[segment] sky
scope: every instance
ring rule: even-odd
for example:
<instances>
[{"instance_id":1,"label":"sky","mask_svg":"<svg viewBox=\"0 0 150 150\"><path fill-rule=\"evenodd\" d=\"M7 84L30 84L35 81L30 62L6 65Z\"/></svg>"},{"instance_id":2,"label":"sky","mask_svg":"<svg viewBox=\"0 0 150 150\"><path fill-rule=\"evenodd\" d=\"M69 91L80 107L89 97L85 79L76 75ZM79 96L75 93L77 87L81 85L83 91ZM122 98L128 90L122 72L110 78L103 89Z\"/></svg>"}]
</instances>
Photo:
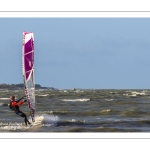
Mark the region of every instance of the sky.
<instances>
[{"instance_id":1,"label":"sky","mask_svg":"<svg viewBox=\"0 0 150 150\"><path fill-rule=\"evenodd\" d=\"M13 84L23 83L22 68L22 35L23 31L29 31L34 33L35 45L35 83L42 86L66 89L76 88L89 89L149 89L150 87L150 18L73 18L0 18L0 53L1 51L0 58L1 61L0 66L0 83Z\"/></svg>"}]
</instances>

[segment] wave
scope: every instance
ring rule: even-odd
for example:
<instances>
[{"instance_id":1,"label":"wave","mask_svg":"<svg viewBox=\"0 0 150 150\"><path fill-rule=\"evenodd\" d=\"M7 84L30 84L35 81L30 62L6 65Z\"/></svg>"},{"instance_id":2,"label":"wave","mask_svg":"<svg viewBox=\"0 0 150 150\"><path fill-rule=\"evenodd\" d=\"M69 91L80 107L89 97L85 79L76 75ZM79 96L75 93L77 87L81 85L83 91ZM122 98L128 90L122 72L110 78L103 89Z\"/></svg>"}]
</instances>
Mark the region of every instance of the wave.
<instances>
[{"instance_id":1,"label":"wave","mask_svg":"<svg viewBox=\"0 0 150 150\"><path fill-rule=\"evenodd\" d=\"M149 131L150 120L149 119L137 118L129 118L121 119L117 118L100 118L97 121L92 119L90 120L80 120L70 119L72 120L61 121L57 123L57 127L62 127L64 128L63 132L117 132L115 131L123 132L121 131L125 132L129 131L130 132L134 132Z\"/></svg>"},{"instance_id":2,"label":"wave","mask_svg":"<svg viewBox=\"0 0 150 150\"><path fill-rule=\"evenodd\" d=\"M9 122L10 123L0 123L0 130L11 131L16 130L14 131L19 130L24 130L29 128L29 126L26 127L26 125L25 127L23 123L19 123L17 122L13 123Z\"/></svg>"},{"instance_id":3,"label":"wave","mask_svg":"<svg viewBox=\"0 0 150 150\"><path fill-rule=\"evenodd\" d=\"M137 96L147 95L146 92L142 91L143 92L139 92L133 91L134 92L130 92L134 95L139 95Z\"/></svg>"},{"instance_id":4,"label":"wave","mask_svg":"<svg viewBox=\"0 0 150 150\"><path fill-rule=\"evenodd\" d=\"M57 111L58 110L54 111L42 111L36 112L39 114L45 114L50 115L48 114L53 115L64 115L68 116L66 115L79 116L91 116L104 115L108 115L108 113L115 114L119 112L117 110L105 109L104 110L98 111L89 111L91 110L85 111L78 111L78 112L71 110L73 111L67 111L63 110Z\"/></svg>"},{"instance_id":5,"label":"wave","mask_svg":"<svg viewBox=\"0 0 150 150\"><path fill-rule=\"evenodd\" d=\"M88 98L84 98L80 99L62 99L62 101L66 101L77 102L90 101L90 99Z\"/></svg>"},{"instance_id":6,"label":"wave","mask_svg":"<svg viewBox=\"0 0 150 150\"><path fill-rule=\"evenodd\" d=\"M4 103L0 103L0 106L8 106L8 104Z\"/></svg>"},{"instance_id":7,"label":"wave","mask_svg":"<svg viewBox=\"0 0 150 150\"><path fill-rule=\"evenodd\" d=\"M0 125L0 130L9 131L22 131L36 127L47 126L45 125L51 126L55 125L59 120L59 117L52 115L43 114L41 115L36 115L35 118L35 122L32 122L32 120L30 117L29 121L30 121L32 125L28 126L24 126L26 125L24 123L14 122L16 123L7 122L9 123L3 122L1 122Z\"/></svg>"},{"instance_id":8,"label":"wave","mask_svg":"<svg viewBox=\"0 0 150 150\"><path fill-rule=\"evenodd\" d=\"M37 125L46 126L46 125L51 126L55 125L59 120L60 120L58 116L51 115L45 114L41 114L43 115L36 115L35 118L35 122L32 123L33 126ZM31 118L29 120L31 123Z\"/></svg>"},{"instance_id":9,"label":"wave","mask_svg":"<svg viewBox=\"0 0 150 150\"><path fill-rule=\"evenodd\" d=\"M57 126L76 126L85 125L86 124L85 120L78 120L73 119L69 120L61 121L57 122Z\"/></svg>"},{"instance_id":10,"label":"wave","mask_svg":"<svg viewBox=\"0 0 150 150\"><path fill-rule=\"evenodd\" d=\"M129 92L122 95L133 98L135 98L139 96L145 96L150 94L146 91L136 92L138 91L127 91L125 92Z\"/></svg>"},{"instance_id":11,"label":"wave","mask_svg":"<svg viewBox=\"0 0 150 150\"><path fill-rule=\"evenodd\" d=\"M113 101L115 99L105 99L105 101Z\"/></svg>"},{"instance_id":12,"label":"wave","mask_svg":"<svg viewBox=\"0 0 150 150\"><path fill-rule=\"evenodd\" d=\"M137 118L139 116L144 115L142 116L147 116L148 115L149 117L149 112L146 111L148 110L138 110L134 109L136 110L132 109L130 110L122 111L119 115L122 117L126 117Z\"/></svg>"},{"instance_id":13,"label":"wave","mask_svg":"<svg viewBox=\"0 0 150 150\"><path fill-rule=\"evenodd\" d=\"M109 109L105 109L107 110L102 110L101 113L110 112L112 110Z\"/></svg>"},{"instance_id":14,"label":"wave","mask_svg":"<svg viewBox=\"0 0 150 150\"><path fill-rule=\"evenodd\" d=\"M45 114L43 114L42 117L43 117L42 124L43 126L45 124L54 125L60 120L58 116L51 115Z\"/></svg>"},{"instance_id":15,"label":"wave","mask_svg":"<svg viewBox=\"0 0 150 150\"><path fill-rule=\"evenodd\" d=\"M68 112L69 111L65 111L61 110L63 111L38 111L38 114L67 114Z\"/></svg>"},{"instance_id":16,"label":"wave","mask_svg":"<svg viewBox=\"0 0 150 150\"><path fill-rule=\"evenodd\" d=\"M0 100L9 100L9 98L0 98Z\"/></svg>"},{"instance_id":17,"label":"wave","mask_svg":"<svg viewBox=\"0 0 150 150\"><path fill-rule=\"evenodd\" d=\"M40 94L42 95L36 95L38 96L45 97L50 95L48 94L42 94L44 95Z\"/></svg>"},{"instance_id":18,"label":"wave","mask_svg":"<svg viewBox=\"0 0 150 150\"><path fill-rule=\"evenodd\" d=\"M141 122L150 124L150 119L148 118L122 118L124 119L120 118L96 118L96 120L90 119L92 120L80 120L72 119L68 120L60 121L57 122L57 126L73 125L86 125L84 126L88 125L86 126L90 125L93 126L106 125L107 122L107 125L117 123L136 123L140 122L139 123Z\"/></svg>"},{"instance_id":19,"label":"wave","mask_svg":"<svg viewBox=\"0 0 150 150\"><path fill-rule=\"evenodd\" d=\"M139 123L146 123L150 124L150 119L148 118L102 118L100 117L95 119L99 120L97 122L97 124L101 124L101 125L106 123L108 124L121 123L125 123L127 124L132 123L136 123L134 124ZM96 121L95 122L96 124Z\"/></svg>"}]
</instances>

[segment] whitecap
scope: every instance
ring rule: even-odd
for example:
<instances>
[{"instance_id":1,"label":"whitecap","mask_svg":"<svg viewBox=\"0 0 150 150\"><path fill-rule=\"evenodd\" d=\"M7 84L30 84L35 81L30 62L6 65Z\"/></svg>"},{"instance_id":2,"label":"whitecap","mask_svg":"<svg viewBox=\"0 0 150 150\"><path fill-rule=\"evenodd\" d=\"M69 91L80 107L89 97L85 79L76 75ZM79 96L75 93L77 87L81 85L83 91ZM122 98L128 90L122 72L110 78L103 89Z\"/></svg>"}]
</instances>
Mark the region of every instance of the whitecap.
<instances>
[{"instance_id":1,"label":"whitecap","mask_svg":"<svg viewBox=\"0 0 150 150\"><path fill-rule=\"evenodd\" d=\"M78 102L76 101L81 102L86 101L90 101L89 97L88 99L84 98L82 99L62 99L62 101L67 101Z\"/></svg>"},{"instance_id":2,"label":"whitecap","mask_svg":"<svg viewBox=\"0 0 150 150\"><path fill-rule=\"evenodd\" d=\"M58 116L51 115L45 114L41 114L43 115L37 116L35 118L36 122L37 122L43 126L44 125L48 125L46 124L53 125L54 125L60 120Z\"/></svg>"},{"instance_id":3,"label":"whitecap","mask_svg":"<svg viewBox=\"0 0 150 150\"><path fill-rule=\"evenodd\" d=\"M9 100L9 98L0 98L0 100Z\"/></svg>"},{"instance_id":4,"label":"whitecap","mask_svg":"<svg viewBox=\"0 0 150 150\"><path fill-rule=\"evenodd\" d=\"M112 110L109 109L105 109L107 110L103 110L100 112L110 112Z\"/></svg>"},{"instance_id":5,"label":"whitecap","mask_svg":"<svg viewBox=\"0 0 150 150\"><path fill-rule=\"evenodd\" d=\"M9 122L11 123L1 123L0 129L3 130L7 131L16 130L24 130L29 128L29 126L27 126L27 127L22 124L23 123L19 123L17 122L13 123Z\"/></svg>"},{"instance_id":6,"label":"whitecap","mask_svg":"<svg viewBox=\"0 0 150 150\"><path fill-rule=\"evenodd\" d=\"M104 99L107 101L113 101L115 99Z\"/></svg>"}]
</instances>

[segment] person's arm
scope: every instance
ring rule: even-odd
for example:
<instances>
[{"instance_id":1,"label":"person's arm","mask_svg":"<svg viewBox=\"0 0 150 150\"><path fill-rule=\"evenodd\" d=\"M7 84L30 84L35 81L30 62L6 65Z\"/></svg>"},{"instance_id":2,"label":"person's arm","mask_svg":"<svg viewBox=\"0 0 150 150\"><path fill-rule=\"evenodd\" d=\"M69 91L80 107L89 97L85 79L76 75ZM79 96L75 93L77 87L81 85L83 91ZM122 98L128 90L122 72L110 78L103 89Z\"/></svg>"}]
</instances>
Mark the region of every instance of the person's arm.
<instances>
[{"instance_id":1,"label":"person's arm","mask_svg":"<svg viewBox=\"0 0 150 150\"><path fill-rule=\"evenodd\" d=\"M15 101L18 102L22 100L22 99L26 97L27 96L23 96L23 97Z\"/></svg>"},{"instance_id":2,"label":"person's arm","mask_svg":"<svg viewBox=\"0 0 150 150\"><path fill-rule=\"evenodd\" d=\"M19 101L21 102L12 102L12 106L18 106L24 103L24 101Z\"/></svg>"},{"instance_id":3,"label":"person's arm","mask_svg":"<svg viewBox=\"0 0 150 150\"><path fill-rule=\"evenodd\" d=\"M18 106L24 103L24 100L17 103Z\"/></svg>"}]
</instances>

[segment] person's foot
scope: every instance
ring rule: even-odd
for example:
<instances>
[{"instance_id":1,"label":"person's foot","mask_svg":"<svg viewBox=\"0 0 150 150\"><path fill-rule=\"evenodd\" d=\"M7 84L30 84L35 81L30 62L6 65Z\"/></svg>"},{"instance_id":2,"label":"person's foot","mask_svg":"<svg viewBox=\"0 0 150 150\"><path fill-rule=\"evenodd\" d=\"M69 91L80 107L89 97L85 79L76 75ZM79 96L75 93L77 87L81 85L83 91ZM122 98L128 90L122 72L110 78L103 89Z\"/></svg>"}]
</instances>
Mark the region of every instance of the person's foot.
<instances>
[{"instance_id":1,"label":"person's foot","mask_svg":"<svg viewBox=\"0 0 150 150\"><path fill-rule=\"evenodd\" d=\"M29 121L28 123L31 128L32 125Z\"/></svg>"},{"instance_id":2,"label":"person's foot","mask_svg":"<svg viewBox=\"0 0 150 150\"><path fill-rule=\"evenodd\" d=\"M27 126L27 122L25 122L26 128Z\"/></svg>"}]
</instances>

